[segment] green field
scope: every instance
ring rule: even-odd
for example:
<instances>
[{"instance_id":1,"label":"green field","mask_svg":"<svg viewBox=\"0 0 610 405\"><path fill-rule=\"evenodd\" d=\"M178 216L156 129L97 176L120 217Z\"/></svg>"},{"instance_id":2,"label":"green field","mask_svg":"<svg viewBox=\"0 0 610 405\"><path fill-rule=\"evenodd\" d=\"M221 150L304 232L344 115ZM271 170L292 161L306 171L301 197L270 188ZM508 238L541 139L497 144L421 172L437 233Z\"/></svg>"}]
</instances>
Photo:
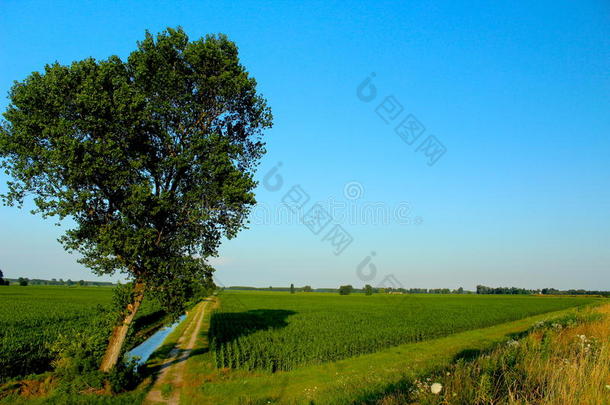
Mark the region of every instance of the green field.
<instances>
[{"instance_id":1,"label":"green field","mask_svg":"<svg viewBox=\"0 0 610 405\"><path fill-rule=\"evenodd\" d=\"M106 287L18 286L2 286L0 290L0 358L0 383L8 378L43 372L51 369L51 363L54 358L51 347L61 334L70 335L85 331L94 326L105 306L109 305L112 299L112 288ZM155 305L145 304L138 316L141 325L157 318Z\"/></svg>"},{"instance_id":2,"label":"green field","mask_svg":"<svg viewBox=\"0 0 610 405\"><path fill-rule=\"evenodd\" d=\"M354 294L346 296L330 293L300 293L248 291L223 291L218 295L219 308L206 314L198 345L186 362L186 373L181 395L183 404L304 403L369 403L369 399L382 397L387 389L409 375L415 376L449 362L461 353L482 349L507 338L509 333L519 333L538 321L558 316L570 309L599 301L590 297L561 297L416 294L412 295ZM54 353L49 349L61 334L74 337L95 326L112 299L112 289L100 287L9 286L0 289L0 304L4 310L0 314L0 381L50 370ZM144 331L159 320L157 307L146 301L136 321L135 328ZM103 399L107 403L139 403L146 390L144 385L139 390ZM158 361L170 352L186 325L180 325L151 360ZM68 397L58 396L59 403ZM87 396L87 400L98 400L93 396Z\"/></svg>"},{"instance_id":3,"label":"green field","mask_svg":"<svg viewBox=\"0 0 610 405\"><path fill-rule=\"evenodd\" d=\"M226 291L221 294L222 308L212 316L209 336L217 367L266 370L271 372L291 370L301 366L339 360L376 351L397 345L433 339L464 331L486 327L535 315L589 303L593 299L566 297L448 295L391 295L379 294L368 296L357 294L346 296L324 293L298 293Z\"/></svg>"},{"instance_id":4,"label":"green field","mask_svg":"<svg viewBox=\"0 0 610 405\"><path fill-rule=\"evenodd\" d=\"M560 297L472 295L397 295L375 294L371 296L356 294L345 296L329 293L299 293L248 291L225 291L219 294L220 309L205 318L213 328L202 333L196 354L187 360L187 375L183 383L180 403L184 405L221 404L326 404L374 404L405 382L418 378L462 358L467 358L524 332L538 322L554 320L581 310L582 306L601 301L592 297Z\"/></svg>"}]
</instances>

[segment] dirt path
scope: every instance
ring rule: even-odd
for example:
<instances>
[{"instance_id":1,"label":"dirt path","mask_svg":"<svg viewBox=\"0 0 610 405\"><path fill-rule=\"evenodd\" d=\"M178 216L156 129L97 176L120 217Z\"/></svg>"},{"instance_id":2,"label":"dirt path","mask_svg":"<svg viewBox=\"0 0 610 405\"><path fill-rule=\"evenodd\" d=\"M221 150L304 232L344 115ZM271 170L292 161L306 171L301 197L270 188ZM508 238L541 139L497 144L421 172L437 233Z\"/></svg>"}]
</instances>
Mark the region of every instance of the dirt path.
<instances>
[{"instance_id":1,"label":"dirt path","mask_svg":"<svg viewBox=\"0 0 610 405\"><path fill-rule=\"evenodd\" d=\"M184 377L186 361L195 347L203 321L205 311L209 304L210 300L205 300L197 305L193 310L195 314L189 322L177 343L161 366L155 382L145 399L144 404L162 404L178 405L180 401L180 390Z\"/></svg>"}]
</instances>

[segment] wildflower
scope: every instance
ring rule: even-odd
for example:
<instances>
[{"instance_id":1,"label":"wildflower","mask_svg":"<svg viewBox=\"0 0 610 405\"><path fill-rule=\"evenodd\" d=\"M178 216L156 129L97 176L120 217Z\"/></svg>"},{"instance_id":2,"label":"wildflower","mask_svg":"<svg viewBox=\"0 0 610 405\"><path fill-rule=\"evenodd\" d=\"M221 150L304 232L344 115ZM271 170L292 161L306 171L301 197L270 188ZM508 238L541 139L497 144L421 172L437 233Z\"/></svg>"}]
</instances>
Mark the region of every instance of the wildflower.
<instances>
[{"instance_id":1,"label":"wildflower","mask_svg":"<svg viewBox=\"0 0 610 405\"><path fill-rule=\"evenodd\" d=\"M439 383L433 383L430 388L430 390L433 394L438 395L442 390L443 386Z\"/></svg>"}]
</instances>

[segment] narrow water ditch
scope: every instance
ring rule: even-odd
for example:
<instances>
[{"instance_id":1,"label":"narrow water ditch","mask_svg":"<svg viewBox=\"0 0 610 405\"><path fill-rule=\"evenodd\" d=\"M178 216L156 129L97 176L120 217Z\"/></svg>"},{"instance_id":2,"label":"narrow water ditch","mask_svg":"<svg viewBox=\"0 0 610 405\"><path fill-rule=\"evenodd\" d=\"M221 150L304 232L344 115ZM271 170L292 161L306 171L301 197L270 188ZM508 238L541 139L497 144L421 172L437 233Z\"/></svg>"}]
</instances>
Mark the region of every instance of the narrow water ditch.
<instances>
[{"instance_id":1,"label":"narrow water ditch","mask_svg":"<svg viewBox=\"0 0 610 405\"><path fill-rule=\"evenodd\" d=\"M153 352L162 344L165 339L187 316L183 315L173 323L160 329L143 342L134 348L125 355L129 359L138 356L137 364L140 365L145 363Z\"/></svg>"}]
</instances>

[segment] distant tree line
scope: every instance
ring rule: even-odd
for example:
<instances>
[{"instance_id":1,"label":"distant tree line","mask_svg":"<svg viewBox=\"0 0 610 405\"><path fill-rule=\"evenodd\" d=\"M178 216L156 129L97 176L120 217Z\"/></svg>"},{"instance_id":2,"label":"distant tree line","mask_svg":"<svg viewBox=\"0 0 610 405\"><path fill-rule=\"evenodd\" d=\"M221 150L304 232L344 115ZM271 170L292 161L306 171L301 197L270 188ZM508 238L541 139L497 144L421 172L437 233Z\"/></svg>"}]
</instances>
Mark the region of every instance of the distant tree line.
<instances>
[{"instance_id":1,"label":"distant tree line","mask_svg":"<svg viewBox=\"0 0 610 405\"><path fill-rule=\"evenodd\" d=\"M367 284L362 288L356 288L351 285L343 285L338 288L313 288L308 285L301 287L296 287L292 284L288 287L264 287L232 286L225 289L231 290L249 290L268 291L289 292L293 293L300 292L315 292L338 293L341 295L348 295L352 293L363 293L367 295L378 294L494 294L517 295L591 295L610 296L610 291L593 291L581 289L559 290L553 288L533 289L529 289L513 287L490 287L482 285L478 285L475 291L465 290L462 286L456 289L442 288L407 288L373 287Z\"/></svg>"},{"instance_id":2,"label":"distant tree line","mask_svg":"<svg viewBox=\"0 0 610 405\"><path fill-rule=\"evenodd\" d=\"M607 297L610 297L610 291L587 290L581 289L559 290L552 288L544 288L540 290L540 294L549 295L599 295Z\"/></svg>"},{"instance_id":3,"label":"distant tree line","mask_svg":"<svg viewBox=\"0 0 610 405\"><path fill-rule=\"evenodd\" d=\"M231 286L223 288L226 290L235 290L258 291L265 291L288 292L294 293L299 292L312 292L315 290L310 286L308 285L301 287L294 286L292 283L289 287L275 287L271 286L267 287L262 287L240 286ZM320 292L318 288L314 291ZM338 290L334 289L335 293Z\"/></svg>"},{"instance_id":4,"label":"distant tree line","mask_svg":"<svg viewBox=\"0 0 610 405\"><path fill-rule=\"evenodd\" d=\"M428 288L411 288L407 289L403 288L396 288L386 287L384 288L378 288L374 289L374 292L385 293L392 293L415 294L472 294L475 292L465 290L462 286L456 289L442 288L426 289Z\"/></svg>"},{"instance_id":5,"label":"distant tree line","mask_svg":"<svg viewBox=\"0 0 610 405\"><path fill-rule=\"evenodd\" d=\"M350 285L341 286L337 291L342 295L347 295L352 292L359 293L363 293L366 295L379 294L472 294L473 292L464 290L462 287L452 290L448 288L427 289L423 288L412 288L408 289L402 288L380 287L373 287L368 284L361 289L354 288ZM315 290L319 292L319 289Z\"/></svg>"},{"instance_id":6,"label":"distant tree line","mask_svg":"<svg viewBox=\"0 0 610 405\"><path fill-rule=\"evenodd\" d=\"M535 291L522 288L512 287L489 287L481 285L477 285L476 290L476 294L507 294L520 295L535 294Z\"/></svg>"},{"instance_id":7,"label":"distant tree line","mask_svg":"<svg viewBox=\"0 0 610 405\"><path fill-rule=\"evenodd\" d=\"M368 284L361 288L357 288L350 285L343 285L338 288L313 288L309 285L301 287L297 287L292 284L288 287L275 287L271 286L267 287L237 286L230 286L224 289L229 290L266 291L287 292L314 292L337 293L343 295L347 295L351 293L362 293L369 295L381 293L426 294L474 294L474 292L465 290L461 287L457 289L441 288L434 289L418 288L412 288L408 289L402 288L380 287L374 287Z\"/></svg>"},{"instance_id":8,"label":"distant tree line","mask_svg":"<svg viewBox=\"0 0 610 405\"><path fill-rule=\"evenodd\" d=\"M525 295L529 294L544 295L593 295L610 296L610 291L600 291L579 289L559 290L552 288L532 289L528 289L513 287L489 287L481 285L478 285L476 290L477 294L518 294Z\"/></svg>"},{"instance_id":9,"label":"distant tree line","mask_svg":"<svg viewBox=\"0 0 610 405\"><path fill-rule=\"evenodd\" d=\"M0 269L0 285L10 285L11 282L18 284L22 286L33 285L45 285L68 286L114 286L115 284L111 282L95 281L84 281L86 280L73 281L70 279L64 280L60 278L59 280L54 278L50 280L40 279L30 279L26 277L20 277L16 279L4 279L2 272Z\"/></svg>"}]
</instances>

